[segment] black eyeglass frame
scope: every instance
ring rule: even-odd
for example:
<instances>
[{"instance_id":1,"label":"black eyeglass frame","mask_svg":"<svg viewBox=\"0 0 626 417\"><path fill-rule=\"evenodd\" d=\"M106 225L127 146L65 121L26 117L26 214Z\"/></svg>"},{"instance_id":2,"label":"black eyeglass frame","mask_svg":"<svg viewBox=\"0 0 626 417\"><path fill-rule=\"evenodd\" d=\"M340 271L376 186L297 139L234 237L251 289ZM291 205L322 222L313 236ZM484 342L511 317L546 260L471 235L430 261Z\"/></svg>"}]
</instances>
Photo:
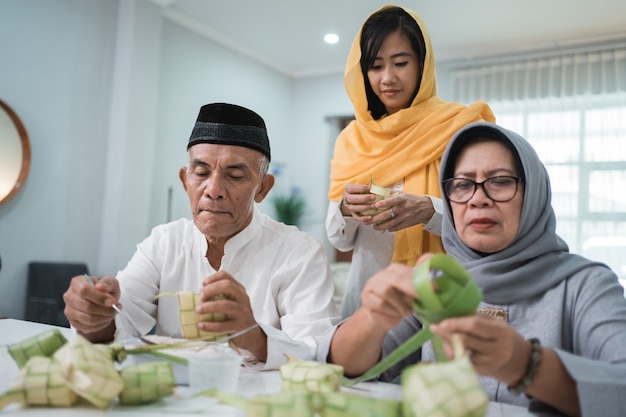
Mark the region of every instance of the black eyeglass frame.
<instances>
[{"instance_id":1,"label":"black eyeglass frame","mask_svg":"<svg viewBox=\"0 0 626 417\"><path fill-rule=\"evenodd\" d=\"M523 182L522 178L514 176L493 176L495 177L490 177L481 182L477 182L467 178L450 178L442 181L443 189L447 197L450 201L455 203L462 204L466 203L472 199L480 185L484 192L487 197L495 202L507 202L513 199L517 194L519 187L519 183ZM515 181L515 190L513 194L510 198L502 200L500 199L494 199L489 193L484 185L486 183L490 181L498 178L503 179L501 178L511 179ZM463 201L456 201L451 198L449 194L448 188L448 184L456 180L461 180L471 182L474 186L473 192L469 196L468 198Z\"/></svg>"}]
</instances>

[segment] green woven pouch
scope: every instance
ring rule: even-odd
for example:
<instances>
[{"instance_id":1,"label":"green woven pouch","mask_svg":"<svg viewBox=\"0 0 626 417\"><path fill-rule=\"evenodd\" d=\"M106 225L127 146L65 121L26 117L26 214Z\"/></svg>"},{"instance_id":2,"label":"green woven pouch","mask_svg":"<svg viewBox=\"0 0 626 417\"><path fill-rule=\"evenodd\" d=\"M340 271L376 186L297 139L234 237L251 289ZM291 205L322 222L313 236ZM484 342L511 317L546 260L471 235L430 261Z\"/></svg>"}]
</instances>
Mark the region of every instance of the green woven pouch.
<instances>
[{"instance_id":1,"label":"green woven pouch","mask_svg":"<svg viewBox=\"0 0 626 417\"><path fill-rule=\"evenodd\" d=\"M284 391L300 391L323 392L336 392L340 390L341 382L343 375L343 367L338 365L322 363L315 361L305 361L290 357L288 362L280 366L279 370L281 377L281 389Z\"/></svg>"},{"instance_id":2,"label":"green woven pouch","mask_svg":"<svg viewBox=\"0 0 626 417\"><path fill-rule=\"evenodd\" d=\"M316 407L314 403L315 395L309 392L282 392L273 394L259 395L248 400L245 410L249 417L314 417L316 414Z\"/></svg>"},{"instance_id":3,"label":"green woven pouch","mask_svg":"<svg viewBox=\"0 0 626 417\"><path fill-rule=\"evenodd\" d=\"M27 363L30 358L38 356L51 357L55 351L65 344L67 340L58 329L51 329L36 335L28 338L16 344L8 346L8 351L15 361L18 367L21 368Z\"/></svg>"},{"instance_id":4,"label":"green woven pouch","mask_svg":"<svg viewBox=\"0 0 626 417\"><path fill-rule=\"evenodd\" d=\"M437 416L456 417L481 417L485 415L489 404L489 400L469 359L468 353L464 352L459 338L454 338L453 342L455 346L455 359L448 362L420 363L407 368L402 373L403 408L405 417L433 417Z\"/></svg>"},{"instance_id":5,"label":"green woven pouch","mask_svg":"<svg viewBox=\"0 0 626 417\"><path fill-rule=\"evenodd\" d=\"M147 362L125 367L120 373L124 386L123 390L119 395L120 403L124 405L135 405L151 403L160 399L165 396L172 395L177 384L174 375L171 363L163 361L161 362Z\"/></svg>"},{"instance_id":6,"label":"green woven pouch","mask_svg":"<svg viewBox=\"0 0 626 417\"><path fill-rule=\"evenodd\" d=\"M37 356L30 359L20 371L7 392L0 396L0 411L6 406L10 404L19 404L27 406L68 407L75 403L79 397L71 390L63 376L60 365L49 357Z\"/></svg>"},{"instance_id":7,"label":"green woven pouch","mask_svg":"<svg viewBox=\"0 0 626 417\"><path fill-rule=\"evenodd\" d=\"M75 337L54 353L53 358L59 363L64 377L74 392L94 405L99 408L107 408L123 389L123 382L109 355L96 347L79 334Z\"/></svg>"},{"instance_id":8,"label":"green woven pouch","mask_svg":"<svg viewBox=\"0 0 626 417\"><path fill-rule=\"evenodd\" d=\"M402 417L402 402L391 399L376 398L366 397L361 395L345 393L329 393L324 395L324 405L322 409L319 413L320 417Z\"/></svg>"}]
</instances>

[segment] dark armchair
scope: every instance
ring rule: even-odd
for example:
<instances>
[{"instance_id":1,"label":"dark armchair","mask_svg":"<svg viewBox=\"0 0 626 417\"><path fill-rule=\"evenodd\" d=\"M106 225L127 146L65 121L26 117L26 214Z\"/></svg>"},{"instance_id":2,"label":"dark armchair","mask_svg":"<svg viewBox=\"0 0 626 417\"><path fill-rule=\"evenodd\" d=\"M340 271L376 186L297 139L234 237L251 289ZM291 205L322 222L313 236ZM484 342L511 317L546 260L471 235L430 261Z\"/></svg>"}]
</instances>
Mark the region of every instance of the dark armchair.
<instances>
[{"instance_id":1,"label":"dark armchair","mask_svg":"<svg viewBox=\"0 0 626 417\"><path fill-rule=\"evenodd\" d=\"M67 290L71 278L77 275L88 274L88 268L86 264L82 263L50 262L30 262L28 269L28 276L27 293L25 311L25 320L67 327L69 327L69 323L66 318L63 312L64 308L63 293Z\"/></svg>"}]
</instances>

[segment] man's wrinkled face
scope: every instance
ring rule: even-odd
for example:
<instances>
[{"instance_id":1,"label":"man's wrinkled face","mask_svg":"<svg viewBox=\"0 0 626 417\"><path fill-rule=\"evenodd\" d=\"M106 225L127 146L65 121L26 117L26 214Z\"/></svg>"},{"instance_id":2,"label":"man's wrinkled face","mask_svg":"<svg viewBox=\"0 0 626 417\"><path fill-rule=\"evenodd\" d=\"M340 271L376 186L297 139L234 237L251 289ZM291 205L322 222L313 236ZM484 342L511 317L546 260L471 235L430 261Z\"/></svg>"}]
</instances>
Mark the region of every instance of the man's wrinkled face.
<instances>
[{"instance_id":1,"label":"man's wrinkled face","mask_svg":"<svg viewBox=\"0 0 626 417\"><path fill-rule=\"evenodd\" d=\"M274 184L271 175L261 175L261 166L264 156L255 150L239 146L202 143L191 147L188 152L189 159L188 166L180 169L179 176L190 201L193 219L196 226L208 238L217 239L224 238L228 239L245 228L252 220L255 202L261 202Z\"/></svg>"}]
</instances>

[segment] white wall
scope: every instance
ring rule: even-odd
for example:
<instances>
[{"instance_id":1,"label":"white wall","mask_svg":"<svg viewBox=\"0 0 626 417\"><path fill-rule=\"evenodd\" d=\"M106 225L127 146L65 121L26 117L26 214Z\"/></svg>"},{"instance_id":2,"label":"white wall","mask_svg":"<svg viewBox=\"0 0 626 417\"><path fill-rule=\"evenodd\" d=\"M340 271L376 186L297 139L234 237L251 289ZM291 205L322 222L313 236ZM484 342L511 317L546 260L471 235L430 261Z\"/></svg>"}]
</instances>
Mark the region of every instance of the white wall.
<instances>
[{"instance_id":1,"label":"white wall","mask_svg":"<svg viewBox=\"0 0 626 417\"><path fill-rule=\"evenodd\" d=\"M348 98L343 85L343 74L338 74L319 77L300 79L295 83L294 94L293 119L294 125L292 141L293 145L293 162L289 163L297 169L294 175L294 183L302 187L306 191L309 221L301 227L310 233L328 247L331 256L330 246L327 242L324 224L328 202L327 194L329 182L330 162L337 132L334 126L328 122L328 117L345 116L351 116L353 112L352 105Z\"/></svg>"},{"instance_id":2,"label":"white wall","mask_svg":"<svg viewBox=\"0 0 626 417\"><path fill-rule=\"evenodd\" d=\"M102 197L105 181L103 174L105 162L101 157L107 150L107 130L111 84L111 67L107 64L113 60L117 3L106 1L87 1L3 0L0 4L0 97L14 109L23 122L31 140L32 156L30 173L24 187L11 201L0 207L0 255L3 261L0 276L0 315L19 317L23 315L28 261L34 260L56 260L83 261L93 266L96 262L102 212Z\"/></svg>"},{"instance_id":3,"label":"white wall","mask_svg":"<svg viewBox=\"0 0 626 417\"><path fill-rule=\"evenodd\" d=\"M107 153L97 156L106 163L102 175L105 179L105 188L102 197L102 213L97 262L90 265L96 274L113 274L125 265L135 248L137 241L143 237L151 227L146 213L150 210L150 192L153 180L150 173L154 164L154 152L157 128L156 124L159 95L159 66L162 23L160 8L149 2L128 0L118 2L115 53L113 61L101 63L112 67L111 103L108 113Z\"/></svg>"}]
</instances>

